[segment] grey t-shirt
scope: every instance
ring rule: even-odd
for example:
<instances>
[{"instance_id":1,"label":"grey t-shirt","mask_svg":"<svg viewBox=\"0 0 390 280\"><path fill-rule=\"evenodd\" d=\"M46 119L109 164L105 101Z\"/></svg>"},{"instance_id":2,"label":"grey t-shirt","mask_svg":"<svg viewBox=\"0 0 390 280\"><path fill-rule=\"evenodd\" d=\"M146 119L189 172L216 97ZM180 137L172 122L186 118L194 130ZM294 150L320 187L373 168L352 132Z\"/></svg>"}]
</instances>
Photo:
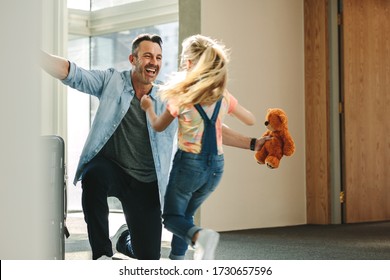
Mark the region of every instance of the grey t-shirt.
<instances>
[{"instance_id":1,"label":"grey t-shirt","mask_svg":"<svg viewBox=\"0 0 390 280\"><path fill-rule=\"evenodd\" d=\"M131 102L130 108L114 133L103 148L102 153L106 158L110 159L122 168L129 175L142 182L149 182L156 181L157 177L151 148L145 113L140 106L140 102L135 95Z\"/></svg>"}]
</instances>

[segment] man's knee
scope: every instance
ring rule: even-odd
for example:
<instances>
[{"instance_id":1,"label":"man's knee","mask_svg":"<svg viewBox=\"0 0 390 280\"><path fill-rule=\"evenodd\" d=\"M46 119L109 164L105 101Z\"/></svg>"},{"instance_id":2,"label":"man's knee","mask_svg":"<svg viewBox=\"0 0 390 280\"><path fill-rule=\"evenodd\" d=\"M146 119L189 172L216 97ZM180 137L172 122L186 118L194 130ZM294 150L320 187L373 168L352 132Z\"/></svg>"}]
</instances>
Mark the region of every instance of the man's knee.
<instances>
[{"instance_id":1,"label":"man's knee","mask_svg":"<svg viewBox=\"0 0 390 280\"><path fill-rule=\"evenodd\" d=\"M85 168L82 177L82 181L81 179L83 189L84 189L90 185L93 185L95 188L95 185L99 185L104 184L105 181L107 181L106 177L108 176L108 173L110 169L109 163L101 158L94 158L92 161L87 164Z\"/></svg>"}]
</instances>

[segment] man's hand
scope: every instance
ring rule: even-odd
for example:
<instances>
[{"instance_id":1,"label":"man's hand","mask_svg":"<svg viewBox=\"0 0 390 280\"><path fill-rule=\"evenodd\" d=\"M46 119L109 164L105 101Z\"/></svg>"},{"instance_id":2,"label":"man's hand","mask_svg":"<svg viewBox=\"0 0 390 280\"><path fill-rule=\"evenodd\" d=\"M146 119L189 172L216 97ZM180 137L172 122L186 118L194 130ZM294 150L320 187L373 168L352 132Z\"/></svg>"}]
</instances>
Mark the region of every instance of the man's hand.
<instances>
[{"instance_id":1,"label":"man's hand","mask_svg":"<svg viewBox=\"0 0 390 280\"><path fill-rule=\"evenodd\" d=\"M49 54L41 50L40 53L40 63L42 68L49 74L55 78L62 80L66 78L68 76L70 64L68 60L64 58Z\"/></svg>"}]
</instances>

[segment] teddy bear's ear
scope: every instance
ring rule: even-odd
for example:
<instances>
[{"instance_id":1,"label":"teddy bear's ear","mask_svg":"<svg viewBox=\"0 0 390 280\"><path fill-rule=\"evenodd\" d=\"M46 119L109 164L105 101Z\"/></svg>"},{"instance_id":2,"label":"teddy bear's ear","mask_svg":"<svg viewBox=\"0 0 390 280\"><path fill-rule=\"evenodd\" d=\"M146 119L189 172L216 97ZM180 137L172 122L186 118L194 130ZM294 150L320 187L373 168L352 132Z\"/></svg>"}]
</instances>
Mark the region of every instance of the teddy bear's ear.
<instances>
[{"instance_id":1,"label":"teddy bear's ear","mask_svg":"<svg viewBox=\"0 0 390 280\"><path fill-rule=\"evenodd\" d=\"M280 119L281 123L286 124L287 124L287 116L283 113L282 113L278 115L279 119Z\"/></svg>"}]
</instances>

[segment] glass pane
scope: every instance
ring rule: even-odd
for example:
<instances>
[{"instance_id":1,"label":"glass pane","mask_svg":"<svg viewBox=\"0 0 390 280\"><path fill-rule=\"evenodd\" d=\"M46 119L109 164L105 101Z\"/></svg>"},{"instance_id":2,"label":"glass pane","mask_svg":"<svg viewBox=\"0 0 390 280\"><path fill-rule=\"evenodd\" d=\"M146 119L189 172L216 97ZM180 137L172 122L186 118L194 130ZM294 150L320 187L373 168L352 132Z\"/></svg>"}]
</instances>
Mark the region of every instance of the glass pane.
<instances>
[{"instance_id":1,"label":"glass pane","mask_svg":"<svg viewBox=\"0 0 390 280\"><path fill-rule=\"evenodd\" d=\"M75 9L89 11L91 5L90 0L67 0L67 7L71 9Z\"/></svg>"},{"instance_id":2,"label":"glass pane","mask_svg":"<svg viewBox=\"0 0 390 280\"><path fill-rule=\"evenodd\" d=\"M144 1L142 0L91 0L92 3L91 8L92 11L98 10L111 7L117 6L130 3Z\"/></svg>"},{"instance_id":3,"label":"glass pane","mask_svg":"<svg viewBox=\"0 0 390 280\"><path fill-rule=\"evenodd\" d=\"M68 86L67 103L68 110L67 119L67 144L66 148L67 156L67 166L68 182L67 180L68 211L79 211L82 209L81 204L81 185L78 181L77 187L73 186L73 180L78 162L83 146L88 134L90 126L90 100L88 94L83 94L69 87ZM80 37L68 41L68 59L74 62L78 65L86 69L89 69L89 56L90 46L88 37Z\"/></svg>"}]
</instances>

